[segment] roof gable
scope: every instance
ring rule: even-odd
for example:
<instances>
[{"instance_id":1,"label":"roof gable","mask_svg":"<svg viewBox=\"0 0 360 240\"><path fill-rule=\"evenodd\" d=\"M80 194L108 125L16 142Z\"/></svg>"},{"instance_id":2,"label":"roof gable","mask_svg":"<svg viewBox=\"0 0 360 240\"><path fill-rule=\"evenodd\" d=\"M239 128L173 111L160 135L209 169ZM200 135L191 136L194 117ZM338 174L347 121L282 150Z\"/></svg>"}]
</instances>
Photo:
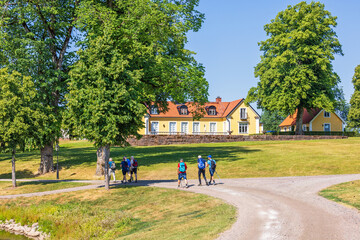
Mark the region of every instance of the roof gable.
<instances>
[{"instance_id":1,"label":"roof gable","mask_svg":"<svg viewBox=\"0 0 360 240\"><path fill-rule=\"evenodd\" d=\"M321 111L321 109L312 109L308 111L307 109L304 109L303 120L303 124L307 124L311 122ZM296 124L297 109L294 114L287 116L284 120L279 126L279 127L290 126L295 126Z\"/></svg>"}]
</instances>

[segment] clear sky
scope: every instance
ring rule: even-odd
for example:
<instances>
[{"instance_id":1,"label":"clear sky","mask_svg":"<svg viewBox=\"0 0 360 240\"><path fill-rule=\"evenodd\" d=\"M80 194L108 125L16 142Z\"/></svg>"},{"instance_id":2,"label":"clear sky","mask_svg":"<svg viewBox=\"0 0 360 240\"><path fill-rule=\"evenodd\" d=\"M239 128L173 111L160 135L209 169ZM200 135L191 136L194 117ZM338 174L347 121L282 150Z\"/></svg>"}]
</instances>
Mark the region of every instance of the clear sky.
<instances>
[{"instance_id":1,"label":"clear sky","mask_svg":"<svg viewBox=\"0 0 360 240\"><path fill-rule=\"evenodd\" d=\"M206 72L205 76L209 84L209 101L214 101L217 96L221 96L223 101L232 101L246 96L249 89L257 84L257 80L254 76L254 68L260 60L261 53L257 43L268 38L262 27L276 17L278 12L285 10L288 5L294 5L302 1L286 0L255 0L251 1L237 0L200 0L199 11L205 14L205 21L199 32L189 34L187 48L197 53L195 58L205 66ZM335 29L343 49L344 56L336 55L333 64L335 71L340 77L345 96L348 103L353 92L353 86L351 82L355 67L360 64L360 0L322 0L326 10L330 11L332 15L338 17L338 25Z\"/></svg>"}]
</instances>

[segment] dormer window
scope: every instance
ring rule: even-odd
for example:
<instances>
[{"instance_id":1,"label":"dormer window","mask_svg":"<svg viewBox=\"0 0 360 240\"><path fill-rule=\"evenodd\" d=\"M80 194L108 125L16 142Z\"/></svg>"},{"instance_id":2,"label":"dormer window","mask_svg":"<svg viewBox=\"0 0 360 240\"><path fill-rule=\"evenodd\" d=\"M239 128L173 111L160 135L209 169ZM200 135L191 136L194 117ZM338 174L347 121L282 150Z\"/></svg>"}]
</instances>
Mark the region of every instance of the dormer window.
<instances>
[{"instance_id":1,"label":"dormer window","mask_svg":"<svg viewBox=\"0 0 360 240\"><path fill-rule=\"evenodd\" d=\"M208 115L217 115L216 108L215 106L211 106L207 108Z\"/></svg>"},{"instance_id":2,"label":"dormer window","mask_svg":"<svg viewBox=\"0 0 360 240\"><path fill-rule=\"evenodd\" d=\"M183 105L180 107L180 112L179 110L180 115L188 115L188 110L187 106Z\"/></svg>"},{"instance_id":3,"label":"dormer window","mask_svg":"<svg viewBox=\"0 0 360 240\"><path fill-rule=\"evenodd\" d=\"M154 114L155 115L159 114L158 111L158 110L157 106L153 105L150 107L150 114Z\"/></svg>"}]
</instances>

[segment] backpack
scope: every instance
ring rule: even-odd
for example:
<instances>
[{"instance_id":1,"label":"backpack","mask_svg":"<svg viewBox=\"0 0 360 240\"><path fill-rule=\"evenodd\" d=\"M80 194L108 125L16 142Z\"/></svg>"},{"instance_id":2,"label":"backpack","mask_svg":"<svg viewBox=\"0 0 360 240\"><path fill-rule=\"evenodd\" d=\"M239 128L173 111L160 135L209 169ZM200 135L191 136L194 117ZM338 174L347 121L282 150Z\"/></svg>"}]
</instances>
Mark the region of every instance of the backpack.
<instances>
[{"instance_id":1,"label":"backpack","mask_svg":"<svg viewBox=\"0 0 360 240\"><path fill-rule=\"evenodd\" d=\"M135 168L138 167L137 159L136 161L134 158L133 163L133 165L131 165Z\"/></svg>"},{"instance_id":2,"label":"backpack","mask_svg":"<svg viewBox=\"0 0 360 240\"><path fill-rule=\"evenodd\" d=\"M214 170L216 169L216 164L214 160L212 158L210 162L211 164L211 169Z\"/></svg>"},{"instance_id":3,"label":"backpack","mask_svg":"<svg viewBox=\"0 0 360 240\"><path fill-rule=\"evenodd\" d=\"M185 164L184 162L181 162L179 166L179 172L185 172L186 171Z\"/></svg>"},{"instance_id":4,"label":"backpack","mask_svg":"<svg viewBox=\"0 0 360 240\"><path fill-rule=\"evenodd\" d=\"M198 168L200 169L204 169L205 167L204 160L203 159L199 159L198 162Z\"/></svg>"},{"instance_id":5,"label":"backpack","mask_svg":"<svg viewBox=\"0 0 360 240\"><path fill-rule=\"evenodd\" d=\"M111 166L111 170L115 170L116 168L115 162L113 162Z\"/></svg>"}]
</instances>

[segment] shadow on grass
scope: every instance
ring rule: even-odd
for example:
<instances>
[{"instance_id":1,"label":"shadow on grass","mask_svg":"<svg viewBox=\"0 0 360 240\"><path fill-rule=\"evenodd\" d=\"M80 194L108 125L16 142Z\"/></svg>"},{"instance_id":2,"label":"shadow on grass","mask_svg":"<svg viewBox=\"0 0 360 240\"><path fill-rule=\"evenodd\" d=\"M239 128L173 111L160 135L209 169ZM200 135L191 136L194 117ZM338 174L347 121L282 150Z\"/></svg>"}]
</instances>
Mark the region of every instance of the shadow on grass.
<instances>
[{"instance_id":1,"label":"shadow on grass","mask_svg":"<svg viewBox=\"0 0 360 240\"><path fill-rule=\"evenodd\" d=\"M37 176L38 176L28 169L23 169L25 170L16 170L16 177L17 179L26 178L33 178ZM0 179L11 179L12 177L12 173L10 172L8 173L6 173L0 174Z\"/></svg>"}]
</instances>

